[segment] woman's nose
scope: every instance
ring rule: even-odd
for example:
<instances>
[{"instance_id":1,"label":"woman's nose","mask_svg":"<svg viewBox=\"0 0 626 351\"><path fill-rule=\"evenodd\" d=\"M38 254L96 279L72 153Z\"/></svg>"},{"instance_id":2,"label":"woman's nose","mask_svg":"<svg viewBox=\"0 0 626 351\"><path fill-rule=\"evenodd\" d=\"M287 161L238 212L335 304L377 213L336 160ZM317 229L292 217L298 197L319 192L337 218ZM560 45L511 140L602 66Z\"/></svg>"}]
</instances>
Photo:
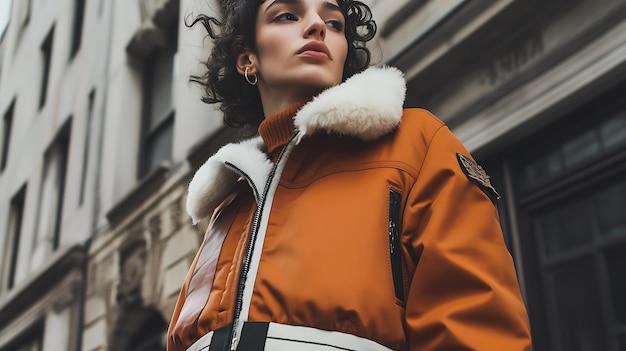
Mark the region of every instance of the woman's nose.
<instances>
[{"instance_id":1,"label":"woman's nose","mask_svg":"<svg viewBox=\"0 0 626 351\"><path fill-rule=\"evenodd\" d=\"M305 30L305 37L315 37L320 40L324 40L326 33L326 24L320 16L316 14L311 16L307 26Z\"/></svg>"}]
</instances>

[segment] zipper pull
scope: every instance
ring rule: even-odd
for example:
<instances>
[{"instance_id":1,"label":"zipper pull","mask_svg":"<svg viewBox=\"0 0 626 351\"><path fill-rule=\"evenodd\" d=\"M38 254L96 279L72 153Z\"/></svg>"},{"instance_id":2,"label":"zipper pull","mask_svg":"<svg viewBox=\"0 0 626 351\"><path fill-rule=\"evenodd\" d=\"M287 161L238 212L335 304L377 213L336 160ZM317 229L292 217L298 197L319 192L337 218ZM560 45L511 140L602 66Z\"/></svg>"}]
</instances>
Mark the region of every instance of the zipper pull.
<instances>
[{"instance_id":1,"label":"zipper pull","mask_svg":"<svg viewBox=\"0 0 626 351\"><path fill-rule=\"evenodd\" d=\"M230 351L236 351L237 337L233 337L231 344Z\"/></svg>"},{"instance_id":2,"label":"zipper pull","mask_svg":"<svg viewBox=\"0 0 626 351\"><path fill-rule=\"evenodd\" d=\"M390 253L393 254L395 250L395 241L394 243L395 235L395 223L391 220L390 220L388 225L389 227L389 236L390 242L389 240L390 246Z\"/></svg>"}]
</instances>

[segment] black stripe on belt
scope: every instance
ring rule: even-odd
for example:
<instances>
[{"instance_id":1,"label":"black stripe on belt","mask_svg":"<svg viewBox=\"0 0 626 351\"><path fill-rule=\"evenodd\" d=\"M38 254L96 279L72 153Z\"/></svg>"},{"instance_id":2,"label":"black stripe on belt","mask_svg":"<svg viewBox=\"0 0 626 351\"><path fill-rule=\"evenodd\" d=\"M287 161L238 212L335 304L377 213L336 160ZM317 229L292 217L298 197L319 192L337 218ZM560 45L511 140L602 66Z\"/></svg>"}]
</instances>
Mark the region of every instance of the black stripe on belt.
<instances>
[{"instance_id":1,"label":"black stripe on belt","mask_svg":"<svg viewBox=\"0 0 626 351\"><path fill-rule=\"evenodd\" d=\"M267 338L268 339L281 340L286 341L328 347L343 351L355 351L352 349L346 348L321 342L316 342L268 336L269 322L244 322L240 340L237 351L264 351ZM229 351L228 339L232 333L232 325L227 325L215 331L211 340L211 344L207 351Z\"/></svg>"},{"instance_id":2,"label":"black stripe on belt","mask_svg":"<svg viewBox=\"0 0 626 351\"><path fill-rule=\"evenodd\" d=\"M264 351L269 326L269 322L244 322L240 341L237 349L247 351ZM216 330L215 329L208 351L228 351L229 349L228 340L232 331L232 325L228 325Z\"/></svg>"}]
</instances>

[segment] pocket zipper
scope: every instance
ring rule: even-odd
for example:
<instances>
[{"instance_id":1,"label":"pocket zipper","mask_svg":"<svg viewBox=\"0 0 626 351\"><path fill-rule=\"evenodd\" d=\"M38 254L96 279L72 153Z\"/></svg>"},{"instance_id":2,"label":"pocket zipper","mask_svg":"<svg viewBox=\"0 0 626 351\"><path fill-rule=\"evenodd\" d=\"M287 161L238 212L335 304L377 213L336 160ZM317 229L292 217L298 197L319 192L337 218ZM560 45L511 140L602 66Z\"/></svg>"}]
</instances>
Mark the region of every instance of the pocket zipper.
<instances>
[{"instance_id":1,"label":"pocket zipper","mask_svg":"<svg viewBox=\"0 0 626 351\"><path fill-rule=\"evenodd\" d=\"M389 197L389 218L388 225L389 247L391 262L392 274L395 296L399 300L404 301L404 292L402 270L402 266L400 242L400 214L401 194L393 190L390 190Z\"/></svg>"}]
</instances>

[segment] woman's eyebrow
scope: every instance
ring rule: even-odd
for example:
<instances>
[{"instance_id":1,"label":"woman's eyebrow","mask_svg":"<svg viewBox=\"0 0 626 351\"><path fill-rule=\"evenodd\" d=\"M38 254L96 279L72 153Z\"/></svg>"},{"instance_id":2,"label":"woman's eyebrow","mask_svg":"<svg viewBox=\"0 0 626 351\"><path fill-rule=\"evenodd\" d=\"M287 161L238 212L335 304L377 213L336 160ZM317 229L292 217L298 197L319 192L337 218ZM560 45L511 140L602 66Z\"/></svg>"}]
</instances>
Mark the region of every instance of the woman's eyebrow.
<instances>
[{"instance_id":1,"label":"woman's eyebrow","mask_svg":"<svg viewBox=\"0 0 626 351\"><path fill-rule=\"evenodd\" d=\"M274 0L264 11L265 13L272 7L279 4L300 4L301 2L301 0Z\"/></svg>"},{"instance_id":2,"label":"woman's eyebrow","mask_svg":"<svg viewBox=\"0 0 626 351\"><path fill-rule=\"evenodd\" d=\"M334 11L338 11L344 13L340 10L342 9L337 5L333 3L326 1L323 3L323 7L330 10Z\"/></svg>"},{"instance_id":3,"label":"woman's eyebrow","mask_svg":"<svg viewBox=\"0 0 626 351\"><path fill-rule=\"evenodd\" d=\"M286 4L290 5L295 4L301 4L302 0L274 0L265 10L264 12L266 12L272 7L279 4ZM340 7L337 5L328 1L323 2L323 7L330 10L342 12Z\"/></svg>"}]
</instances>

